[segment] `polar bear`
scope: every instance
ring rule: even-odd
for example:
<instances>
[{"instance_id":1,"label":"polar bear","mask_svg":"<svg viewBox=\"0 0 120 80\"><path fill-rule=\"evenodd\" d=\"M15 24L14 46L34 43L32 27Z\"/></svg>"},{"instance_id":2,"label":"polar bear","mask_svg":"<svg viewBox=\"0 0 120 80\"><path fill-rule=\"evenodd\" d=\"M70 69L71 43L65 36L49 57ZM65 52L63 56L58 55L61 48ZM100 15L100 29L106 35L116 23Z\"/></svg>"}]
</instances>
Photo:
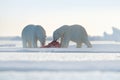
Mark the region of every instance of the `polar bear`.
<instances>
[{"instance_id":1,"label":"polar bear","mask_svg":"<svg viewBox=\"0 0 120 80\"><path fill-rule=\"evenodd\" d=\"M45 44L46 37L46 33L42 26L38 25L34 25L30 24L31 25L28 25L24 28L22 32L22 36L23 48L37 48L38 47L37 44L38 39L39 40L41 44L41 46L44 46Z\"/></svg>"},{"instance_id":2,"label":"polar bear","mask_svg":"<svg viewBox=\"0 0 120 80\"><path fill-rule=\"evenodd\" d=\"M88 35L85 29L86 28L84 28L80 25L73 25L69 26L67 25L63 25L63 26L55 30L53 34L53 41L57 41L60 37L61 38L61 42L60 43L62 48L67 48L69 44L69 41L72 41L76 43L78 45L75 47L80 48L81 48L83 42L84 43L88 46L87 47L91 48L89 47L93 47L92 46L88 39Z\"/></svg>"}]
</instances>

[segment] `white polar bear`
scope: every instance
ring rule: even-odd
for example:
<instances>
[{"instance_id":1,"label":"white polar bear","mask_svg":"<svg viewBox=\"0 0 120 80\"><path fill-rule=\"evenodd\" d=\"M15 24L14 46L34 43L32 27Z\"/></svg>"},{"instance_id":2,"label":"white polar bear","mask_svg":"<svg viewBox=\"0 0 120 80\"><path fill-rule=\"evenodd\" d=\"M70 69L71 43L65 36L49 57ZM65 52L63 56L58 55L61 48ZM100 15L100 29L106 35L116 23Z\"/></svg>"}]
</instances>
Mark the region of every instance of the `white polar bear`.
<instances>
[{"instance_id":1,"label":"white polar bear","mask_svg":"<svg viewBox=\"0 0 120 80\"><path fill-rule=\"evenodd\" d=\"M34 25L30 24L32 25L28 25L23 29L22 34L23 49L24 48L37 48L38 47L37 44L38 39L39 40L41 44L41 46L44 46L45 45L46 33L44 29L43 30L42 26L38 25Z\"/></svg>"},{"instance_id":2,"label":"white polar bear","mask_svg":"<svg viewBox=\"0 0 120 80\"><path fill-rule=\"evenodd\" d=\"M69 25L65 25L61 27L54 31L53 36L53 40L55 41L59 39L60 38L61 38L61 42L60 43L62 48L67 48L69 44L69 40L70 41L76 42L77 46L77 48L79 48L83 45L81 44L84 43L88 46L86 47L92 47L92 46L88 39L88 35L85 29L80 25L75 25L67 26Z\"/></svg>"}]
</instances>

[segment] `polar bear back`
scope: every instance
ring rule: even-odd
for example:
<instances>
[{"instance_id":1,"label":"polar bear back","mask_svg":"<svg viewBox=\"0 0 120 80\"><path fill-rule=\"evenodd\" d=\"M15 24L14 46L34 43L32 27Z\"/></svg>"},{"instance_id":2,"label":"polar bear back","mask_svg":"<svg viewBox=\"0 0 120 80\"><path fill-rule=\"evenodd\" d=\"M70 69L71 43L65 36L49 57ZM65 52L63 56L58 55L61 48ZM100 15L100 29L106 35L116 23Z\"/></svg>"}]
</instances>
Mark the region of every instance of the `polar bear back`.
<instances>
[{"instance_id":1,"label":"polar bear back","mask_svg":"<svg viewBox=\"0 0 120 80\"><path fill-rule=\"evenodd\" d=\"M44 46L46 39L46 33L44 29L43 30L42 26L38 25L28 25L23 29L22 33L22 37L23 47L25 48L29 47L30 49L30 47L35 48L37 48L37 41L40 41L41 45Z\"/></svg>"},{"instance_id":2,"label":"polar bear back","mask_svg":"<svg viewBox=\"0 0 120 80\"><path fill-rule=\"evenodd\" d=\"M46 33L44 29L42 29L44 28L39 25L37 25L35 29L36 29L35 32L36 37L39 39L40 39L41 42L45 41L46 35Z\"/></svg>"},{"instance_id":3,"label":"polar bear back","mask_svg":"<svg viewBox=\"0 0 120 80\"><path fill-rule=\"evenodd\" d=\"M86 30L84 29L85 28L80 25L72 25L71 27L70 25L70 30L71 30L69 34L70 34L70 38L71 40L76 42L81 41L83 42L84 40L85 42L88 37Z\"/></svg>"},{"instance_id":4,"label":"polar bear back","mask_svg":"<svg viewBox=\"0 0 120 80\"><path fill-rule=\"evenodd\" d=\"M26 35L35 36L36 37L37 35L37 37L41 36L45 37L46 35L46 34L45 30L39 25L34 26L36 25L28 25L23 29L22 34L23 38L25 36L26 38ZM34 34L33 35L33 33L34 33ZM43 36L43 34L44 34L44 35Z\"/></svg>"},{"instance_id":5,"label":"polar bear back","mask_svg":"<svg viewBox=\"0 0 120 80\"><path fill-rule=\"evenodd\" d=\"M28 40L26 41L32 40L33 37L37 37L32 33L35 33L35 26L33 25L28 25L23 29L22 34L22 38Z\"/></svg>"},{"instance_id":6,"label":"polar bear back","mask_svg":"<svg viewBox=\"0 0 120 80\"><path fill-rule=\"evenodd\" d=\"M67 25L64 25L54 31L53 34L53 39L56 40L63 36L65 33L66 32L71 28Z\"/></svg>"},{"instance_id":7,"label":"polar bear back","mask_svg":"<svg viewBox=\"0 0 120 80\"><path fill-rule=\"evenodd\" d=\"M53 36L54 40L56 40L61 36L62 37L63 36L68 38L66 39L70 38L68 39L75 42L82 41L82 42L88 40L88 36L86 31L85 28L80 25L75 25L67 26L69 25L64 25L62 26L56 30L54 31Z\"/></svg>"}]
</instances>

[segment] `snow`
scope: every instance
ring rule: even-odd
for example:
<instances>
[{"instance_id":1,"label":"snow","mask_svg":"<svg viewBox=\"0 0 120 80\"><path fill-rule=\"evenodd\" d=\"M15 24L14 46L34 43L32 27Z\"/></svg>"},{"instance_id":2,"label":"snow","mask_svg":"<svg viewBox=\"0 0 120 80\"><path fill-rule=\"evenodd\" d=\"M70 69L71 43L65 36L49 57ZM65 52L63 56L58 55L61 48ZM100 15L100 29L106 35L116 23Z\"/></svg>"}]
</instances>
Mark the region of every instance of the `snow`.
<instances>
[{"instance_id":1,"label":"snow","mask_svg":"<svg viewBox=\"0 0 120 80\"><path fill-rule=\"evenodd\" d=\"M120 53L120 42L108 41L93 41L92 43L93 47L91 48L87 48L84 44L82 48L76 48L75 44L71 42L70 41L70 46L67 48L22 48L22 42L20 41L8 41L4 42L6 41L1 41L0 47L0 49L1 47L0 52L45 52L49 53L47 52L56 53L75 53L73 52L78 53Z\"/></svg>"},{"instance_id":2,"label":"snow","mask_svg":"<svg viewBox=\"0 0 120 80\"><path fill-rule=\"evenodd\" d=\"M6 40L8 41L0 41L0 80L119 80L120 78L120 42L108 41L92 41L93 47L91 48L87 48L84 44L82 48L75 48L75 44L71 42L69 47L67 48L30 48L22 48L22 42L20 41L10 41Z\"/></svg>"},{"instance_id":3,"label":"snow","mask_svg":"<svg viewBox=\"0 0 120 80\"><path fill-rule=\"evenodd\" d=\"M119 80L120 78L120 73L118 72L98 72L100 71L92 72L88 72L90 71L86 72L73 72L75 71L69 72L50 72L44 71L38 72L40 71L28 72L23 72L25 73L21 72L17 72L11 71L9 72L3 72L1 73L0 71L1 76L0 74L0 80Z\"/></svg>"},{"instance_id":4,"label":"snow","mask_svg":"<svg viewBox=\"0 0 120 80\"><path fill-rule=\"evenodd\" d=\"M25 66L24 69L18 68L20 67L15 65L21 65L20 66L24 65L24 62L28 65L30 66L30 64L41 61L40 62L40 63L46 61L45 63L50 61L55 61L54 65L56 65L55 68L59 67L57 63L59 63L59 61L62 61L61 64L63 63L63 65L62 65L65 69L67 68L69 68L64 65L64 61L68 61L66 62L70 64L71 65L75 65L72 63L71 62L75 61L79 63L80 64L84 62L81 61L86 61L85 63L81 65L91 66L89 65L94 66L94 69L102 71L101 70L102 66L100 66L101 68L99 69L97 65L104 65L108 62L104 63L104 61L106 61L111 62L107 68L106 66L103 70L107 69L111 66L110 65L116 65L119 63L114 63L110 60L117 62L115 61L119 62L120 58L120 43L118 42L101 42L103 41L97 42L92 42L93 46L93 48L86 48L85 44L84 46L83 44L83 48L75 48L75 45L72 43L71 43L69 48L34 48L22 48L22 45L20 41L12 41L8 43L8 41L1 44L12 44L17 46L1 46L0 53L0 60L4 68L0 67L0 70L14 70L14 67L16 67L17 70L27 70L28 66ZM36 68L34 69L36 70L37 65L47 67L43 64L38 64L35 66L30 68L30 69L28 70ZM114 70L119 71L120 69L119 64L118 67L119 68L113 67L113 69L110 68L109 70ZM84 69L84 66L77 70L93 70L92 68L88 69ZM47 69L51 66L47 66L49 67L44 69L45 70L49 70ZM90 65L89 63L86 62L89 61L91 61ZM10 67L11 64L13 64L14 66ZM9 67L9 69L4 67L7 66ZM76 67L72 67L75 69L76 69ZM53 62L50 62L50 63L51 64ZM101 63L98 62L101 61ZM91 64L92 63L94 64L91 65ZM53 69L51 68L50 68L51 70ZM42 69L41 67L40 70ZM10 64L8 64L9 62ZM57 70L56 68L55 70ZM97 62L94 62L95 61Z\"/></svg>"},{"instance_id":5,"label":"snow","mask_svg":"<svg viewBox=\"0 0 120 80\"><path fill-rule=\"evenodd\" d=\"M9 70L14 71L12 70L17 71L120 71L120 61L83 61L77 62L73 61L69 62L70 61L65 62L67 61L62 62L58 61L41 61L37 62L33 61L34 62L30 61L1 61L0 63L1 67L0 65L0 71L7 71Z\"/></svg>"}]
</instances>

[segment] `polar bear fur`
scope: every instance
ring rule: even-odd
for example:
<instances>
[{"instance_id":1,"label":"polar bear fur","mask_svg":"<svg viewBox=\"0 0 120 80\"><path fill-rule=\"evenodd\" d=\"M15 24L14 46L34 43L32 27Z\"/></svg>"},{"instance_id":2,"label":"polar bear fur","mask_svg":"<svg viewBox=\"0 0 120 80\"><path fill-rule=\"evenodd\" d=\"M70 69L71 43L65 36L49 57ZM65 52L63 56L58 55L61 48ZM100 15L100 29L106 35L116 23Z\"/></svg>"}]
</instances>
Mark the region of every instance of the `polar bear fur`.
<instances>
[{"instance_id":1,"label":"polar bear fur","mask_svg":"<svg viewBox=\"0 0 120 80\"><path fill-rule=\"evenodd\" d=\"M41 46L44 46L46 37L46 33L45 30L41 27L43 26L37 25L28 25L23 29L22 33L22 36L23 48L37 48L38 47L37 44L38 39L39 40L41 44Z\"/></svg>"},{"instance_id":2,"label":"polar bear fur","mask_svg":"<svg viewBox=\"0 0 120 80\"><path fill-rule=\"evenodd\" d=\"M83 42L84 43L88 46L86 47L92 47L92 46L88 39L88 35L85 29L86 28L84 28L80 25L75 25L67 26L69 25L65 25L55 30L53 34L53 40L55 41L59 39L60 38L61 38L61 42L60 43L62 48L67 48L69 44L69 41L72 41L76 43L77 44L77 48L81 48Z\"/></svg>"}]
</instances>

